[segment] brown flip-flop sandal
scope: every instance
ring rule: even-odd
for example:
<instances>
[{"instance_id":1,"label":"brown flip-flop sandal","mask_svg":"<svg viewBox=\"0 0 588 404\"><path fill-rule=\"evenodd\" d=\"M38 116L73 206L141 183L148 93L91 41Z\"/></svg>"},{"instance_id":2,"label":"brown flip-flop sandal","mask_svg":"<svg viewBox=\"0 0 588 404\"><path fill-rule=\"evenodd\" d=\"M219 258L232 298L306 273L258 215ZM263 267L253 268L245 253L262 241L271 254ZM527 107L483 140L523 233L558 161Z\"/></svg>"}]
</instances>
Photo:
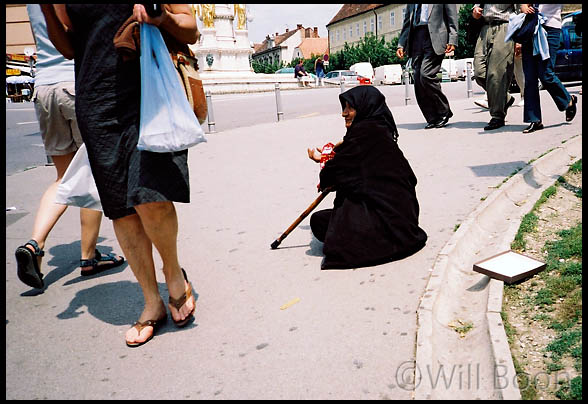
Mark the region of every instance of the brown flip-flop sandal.
<instances>
[{"instance_id":1,"label":"brown flip-flop sandal","mask_svg":"<svg viewBox=\"0 0 588 404\"><path fill-rule=\"evenodd\" d=\"M143 322L138 321L130 328L135 328L139 336L143 328L150 326L153 326L153 331L150 337L145 340L146 341L140 342L132 342L125 341L128 347L138 347L146 343L152 339L160 327L166 322L167 318L167 313L165 313L163 317L159 319L155 320L147 320Z\"/></svg>"},{"instance_id":2,"label":"brown flip-flop sandal","mask_svg":"<svg viewBox=\"0 0 588 404\"><path fill-rule=\"evenodd\" d=\"M192 286L187 277L186 273L182 267L182 273L183 271L184 278L188 284L185 292L180 298L176 299L169 295L169 304L173 306L179 312L180 309L192 295ZM172 319L177 327L182 327L186 325L193 318L193 314L195 310L196 306L196 302L194 302L194 307L189 315L183 320L179 321L174 320L172 315Z\"/></svg>"}]
</instances>

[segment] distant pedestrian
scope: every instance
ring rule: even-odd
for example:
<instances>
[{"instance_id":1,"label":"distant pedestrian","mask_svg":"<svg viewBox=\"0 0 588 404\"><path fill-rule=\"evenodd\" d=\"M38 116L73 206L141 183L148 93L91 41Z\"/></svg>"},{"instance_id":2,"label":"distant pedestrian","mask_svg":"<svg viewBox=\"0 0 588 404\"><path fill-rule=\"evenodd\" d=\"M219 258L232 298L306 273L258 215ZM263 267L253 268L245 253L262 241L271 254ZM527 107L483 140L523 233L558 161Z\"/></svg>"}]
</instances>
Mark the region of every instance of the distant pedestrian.
<instances>
[{"instance_id":1,"label":"distant pedestrian","mask_svg":"<svg viewBox=\"0 0 588 404\"><path fill-rule=\"evenodd\" d=\"M54 203L58 185L77 150L83 144L77 123L75 112L74 63L65 59L55 48L48 37L46 23L39 4L28 4L27 9L37 49L36 82L33 99L46 154L52 158L58 177L50 185L42 196L35 218L30 241L16 249L17 272L19 279L30 287L41 288L45 286L40 268L47 237L68 206ZM124 258L113 254L102 254L96 248L102 217L102 211L81 208L80 212L81 232L81 259L80 264L82 276L92 275L120 265L124 262Z\"/></svg>"},{"instance_id":2,"label":"distant pedestrian","mask_svg":"<svg viewBox=\"0 0 588 404\"><path fill-rule=\"evenodd\" d=\"M324 78L325 74L325 69L323 59L324 58L320 57L315 60L315 73L317 77L316 81L316 85L318 86L322 86L322 79Z\"/></svg>"},{"instance_id":3,"label":"distant pedestrian","mask_svg":"<svg viewBox=\"0 0 588 404\"><path fill-rule=\"evenodd\" d=\"M515 11L515 4L475 4L472 10L472 16L476 19L483 19L484 24L477 40L474 55L474 76L477 84L481 86L486 92L491 119L489 123L485 126L483 130L492 130L497 129L505 125L505 120L508 109L514 103L515 99L508 91L513 77L515 45L512 41L505 42L509 19Z\"/></svg>"},{"instance_id":4,"label":"distant pedestrian","mask_svg":"<svg viewBox=\"0 0 588 404\"><path fill-rule=\"evenodd\" d=\"M565 111L565 119L568 123L573 120L577 111L576 105L578 100L575 95L570 95L554 72L556 56L560 44L561 28L561 16L562 4L539 4L537 8L529 4L522 4L520 8L521 12L526 14L539 13L539 22L541 26L535 35L542 35L541 28L545 31L546 40L549 50L548 55L535 54L533 40L522 44L522 55L525 84L524 122L530 123L528 127L524 129L522 133L531 133L544 128L542 120L539 89L537 83L539 79L560 111Z\"/></svg>"},{"instance_id":5,"label":"distant pedestrian","mask_svg":"<svg viewBox=\"0 0 588 404\"><path fill-rule=\"evenodd\" d=\"M41 5L48 23L51 40L66 57L75 59L76 73L76 112L105 215L112 220L117 239L142 290L145 304L139 319L125 334L126 344L131 347L139 346L150 340L167 319L167 311L158 289L152 247L157 249L163 262L163 270L169 294L168 308L176 326L183 327L193 318L196 302L187 274L179 264L177 239L178 235L178 219L173 202L189 202L190 195L187 160L188 150L172 153L156 153L138 150L141 79L139 58L123 61L113 45L113 40L120 27L132 16L137 22L158 25L164 35L170 35L182 44L195 43L198 33L195 20L188 4L163 4L161 16L150 18L141 4L112 4L108 5L79 4Z\"/></svg>"},{"instance_id":6,"label":"distant pedestrian","mask_svg":"<svg viewBox=\"0 0 588 404\"><path fill-rule=\"evenodd\" d=\"M406 53L412 60L412 66L414 70L414 86L416 99L427 123L424 129L439 128L446 126L449 120L453 115L447 98L443 93L437 75L440 71L442 62L446 54L453 52L457 43L457 36L458 21L456 4L408 4L398 42L397 56L402 59Z\"/></svg>"},{"instance_id":7,"label":"distant pedestrian","mask_svg":"<svg viewBox=\"0 0 588 404\"><path fill-rule=\"evenodd\" d=\"M404 258L415 253L424 247L428 235L418 226L419 206L416 194L417 179L408 162L397 144L398 132L392 115L381 92L374 86L357 86L339 95L345 125L347 130L342 142L326 145L321 156L311 149L307 149L309 158L324 165L320 173L320 189L334 188L336 195L333 208L319 211L313 214L310 219L311 230L315 237L324 244L323 249L325 255L321 269L343 269L377 265Z\"/></svg>"},{"instance_id":8,"label":"distant pedestrian","mask_svg":"<svg viewBox=\"0 0 588 404\"><path fill-rule=\"evenodd\" d=\"M309 79L309 75L308 74L305 70L303 65L303 61L301 58L298 63L297 63L295 67L294 76L303 87L310 87Z\"/></svg>"}]
</instances>

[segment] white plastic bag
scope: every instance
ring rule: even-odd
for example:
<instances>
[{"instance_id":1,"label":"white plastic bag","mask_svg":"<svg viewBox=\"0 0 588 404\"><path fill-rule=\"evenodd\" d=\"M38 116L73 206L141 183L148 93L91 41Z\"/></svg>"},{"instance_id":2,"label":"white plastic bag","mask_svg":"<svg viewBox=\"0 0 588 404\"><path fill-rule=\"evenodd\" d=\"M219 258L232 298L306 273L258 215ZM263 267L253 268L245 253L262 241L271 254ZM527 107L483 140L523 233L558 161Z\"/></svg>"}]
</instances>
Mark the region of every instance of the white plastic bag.
<instances>
[{"instance_id":1,"label":"white plastic bag","mask_svg":"<svg viewBox=\"0 0 588 404\"><path fill-rule=\"evenodd\" d=\"M140 130L137 149L154 152L172 152L184 150L206 140L202 129L195 115L190 106L178 75L173 64L166 45L158 28L153 25L142 23L140 28L141 42L141 55L140 59L141 79Z\"/></svg>"},{"instance_id":2,"label":"white plastic bag","mask_svg":"<svg viewBox=\"0 0 588 404\"><path fill-rule=\"evenodd\" d=\"M102 207L93 175L91 169L85 144L82 144L71 161L57 189L56 194L55 203L72 206L97 210L102 210Z\"/></svg>"}]
</instances>

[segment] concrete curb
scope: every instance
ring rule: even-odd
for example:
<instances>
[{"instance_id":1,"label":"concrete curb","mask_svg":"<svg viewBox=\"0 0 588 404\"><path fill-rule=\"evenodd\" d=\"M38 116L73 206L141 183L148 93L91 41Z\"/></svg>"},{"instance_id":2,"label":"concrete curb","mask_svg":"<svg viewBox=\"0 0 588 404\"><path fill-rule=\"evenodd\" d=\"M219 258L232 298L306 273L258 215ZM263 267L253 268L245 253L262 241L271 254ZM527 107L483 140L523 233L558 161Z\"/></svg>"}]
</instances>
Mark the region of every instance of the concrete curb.
<instances>
[{"instance_id":1,"label":"concrete curb","mask_svg":"<svg viewBox=\"0 0 588 404\"><path fill-rule=\"evenodd\" d=\"M522 399L516 381L516 374L501 316L503 291L503 282L473 272L472 264L494 254L509 249L523 216L530 211L545 189L553 184L559 176L567 172L569 165L582 157L582 137L578 134L525 167L488 196L466 219L438 255L417 311L417 325L415 379L415 399L463 398L492 399ZM459 388L453 383L446 384L444 389L439 389L438 376L434 369L443 370L444 366L459 364L460 369L468 362L468 370L473 359L478 361L478 384L475 389L463 389L460 376ZM474 319L473 331L464 339L459 339L449 330L448 321L456 316L469 317ZM478 289L466 287L477 281ZM479 307L486 307L482 316ZM478 308L478 313L471 313L472 309ZM471 294L472 289L482 293ZM438 380L431 380L435 374ZM428 371L429 381L425 376Z\"/></svg>"}]
</instances>

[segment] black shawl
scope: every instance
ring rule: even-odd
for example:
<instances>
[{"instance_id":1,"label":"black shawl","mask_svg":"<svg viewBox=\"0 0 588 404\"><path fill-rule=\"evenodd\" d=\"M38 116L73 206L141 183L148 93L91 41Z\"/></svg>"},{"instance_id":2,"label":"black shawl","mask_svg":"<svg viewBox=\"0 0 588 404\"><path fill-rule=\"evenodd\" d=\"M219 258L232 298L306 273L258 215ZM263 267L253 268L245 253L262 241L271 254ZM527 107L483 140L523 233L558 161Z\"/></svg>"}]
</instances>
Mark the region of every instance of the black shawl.
<instances>
[{"instance_id":1,"label":"black shawl","mask_svg":"<svg viewBox=\"0 0 588 404\"><path fill-rule=\"evenodd\" d=\"M415 190L417 180L409 164L397 144L398 133L393 117L385 102L385 97L373 86L358 86L347 91L339 96L343 109L346 101L357 111L356 115L333 159L327 162L320 174L321 190L334 185L336 192L334 206L325 239L323 251L326 255L321 268L350 268L374 265L408 256L421 249L425 244L428 235L418 226L419 207Z\"/></svg>"}]
</instances>

